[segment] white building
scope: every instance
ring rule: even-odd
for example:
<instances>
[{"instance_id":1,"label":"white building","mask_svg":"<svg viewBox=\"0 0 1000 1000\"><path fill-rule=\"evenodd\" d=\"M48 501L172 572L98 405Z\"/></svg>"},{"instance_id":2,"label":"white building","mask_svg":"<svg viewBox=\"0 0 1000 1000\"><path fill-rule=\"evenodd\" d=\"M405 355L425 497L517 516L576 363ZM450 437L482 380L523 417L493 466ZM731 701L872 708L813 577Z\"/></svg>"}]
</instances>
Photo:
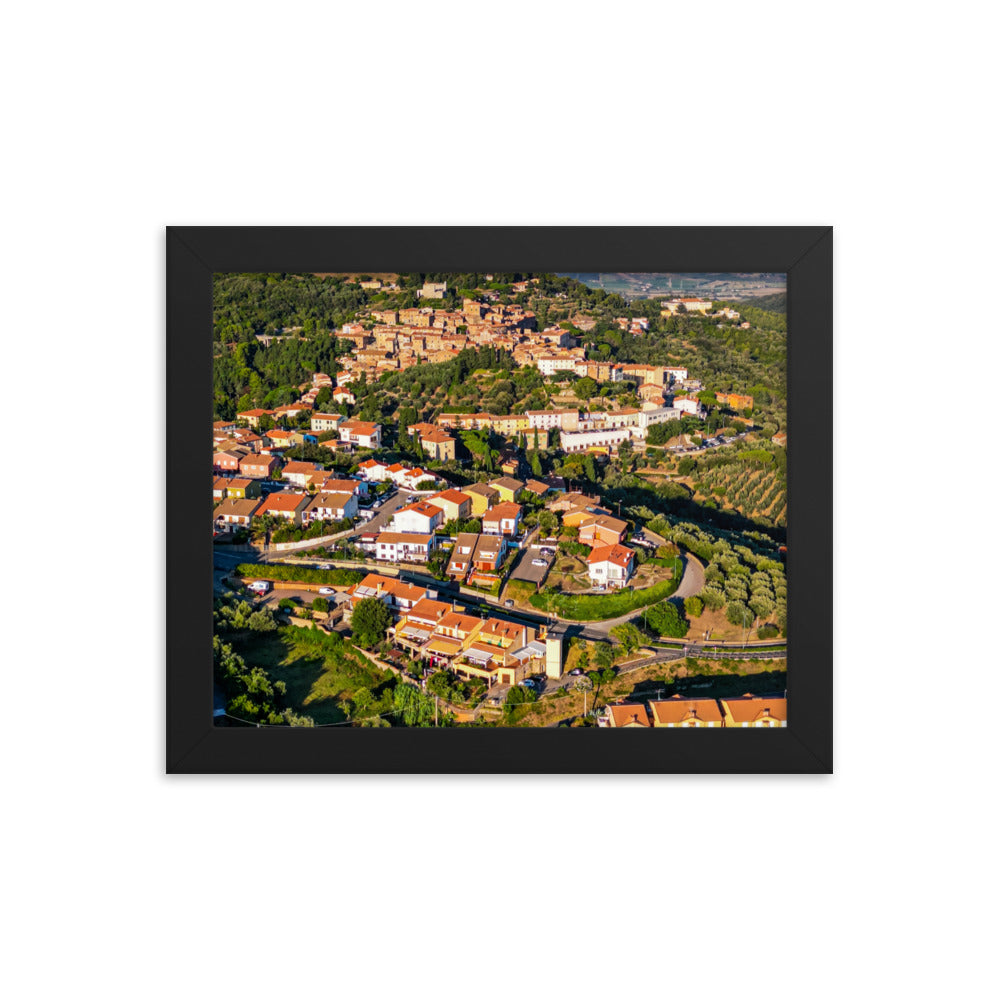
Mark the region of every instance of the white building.
<instances>
[{"instance_id":1,"label":"white building","mask_svg":"<svg viewBox=\"0 0 1000 1000\"><path fill-rule=\"evenodd\" d=\"M444 509L426 501L422 501L402 508L395 513L392 522L392 529L397 532L404 533L431 534L444 520Z\"/></svg>"},{"instance_id":2,"label":"white building","mask_svg":"<svg viewBox=\"0 0 1000 1000\"><path fill-rule=\"evenodd\" d=\"M366 481L373 482L380 482L390 478L389 469L390 467L374 459L368 459L358 465L358 473L364 477Z\"/></svg>"},{"instance_id":3,"label":"white building","mask_svg":"<svg viewBox=\"0 0 1000 1000\"><path fill-rule=\"evenodd\" d=\"M383 532L377 536L375 543L375 555L377 559L392 562L426 562L435 547L435 536L430 534Z\"/></svg>"},{"instance_id":4,"label":"white building","mask_svg":"<svg viewBox=\"0 0 1000 1000\"><path fill-rule=\"evenodd\" d=\"M635 568L635 558L632 550L620 544L595 547L588 558L588 574L594 586L603 586L609 589L618 589L626 585Z\"/></svg>"},{"instance_id":5,"label":"white building","mask_svg":"<svg viewBox=\"0 0 1000 1000\"><path fill-rule=\"evenodd\" d=\"M558 371L575 371L576 366L579 359L572 356L550 355L536 357L536 364L541 374L547 376L555 374Z\"/></svg>"},{"instance_id":6,"label":"white building","mask_svg":"<svg viewBox=\"0 0 1000 1000\"><path fill-rule=\"evenodd\" d=\"M381 446L381 426L375 423L357 420L345 420L338 428L340 440L358 447L376 449Z\"/></svg>"},{"instance_id":7,"label":"white building","mask_svg":"<svg viewBox=\"0 0 1000 1000\"><path fill-rule=\"evenodd\" d=\"M585 451L590 448L611 448L616 449L621 442L631 438L630 430L626 428L615 429L597 430L573 432L561 432L560 437L560 446L563 451L568 453Z\"/></svg>"},{"instance_id":8,"label":"white building","mask_svg":"<svg viewBox=\"0 0 1000 1000\"><path fill-rule=\"evenodd\" d=\"M358 503L357 498L353 493L339 492L328 493L324 492L316 495L309 503L301 515L304 524L317 520L342 520L355 518L358 513Z\"/></svg>"},{"instance_id":9,"label":"white building","mask_svg":"<svg viewBox=\"0 0 1000 1000\"><path fill-rule=\"evenodd\" d=\"M539 411L525 411L529 421L529 427L547 431L554 428L565 430L575 429L579 422L579 412L574 410L554 409Z\"/></svg>"}]
</instances>

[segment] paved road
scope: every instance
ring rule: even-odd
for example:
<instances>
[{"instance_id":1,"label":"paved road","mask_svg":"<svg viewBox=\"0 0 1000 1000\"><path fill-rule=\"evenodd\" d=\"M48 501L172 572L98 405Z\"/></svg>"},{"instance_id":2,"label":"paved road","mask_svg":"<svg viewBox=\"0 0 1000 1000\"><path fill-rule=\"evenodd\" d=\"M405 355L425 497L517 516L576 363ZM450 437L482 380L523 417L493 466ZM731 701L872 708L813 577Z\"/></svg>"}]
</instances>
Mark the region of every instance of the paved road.
<instances>
[{"instance_id":1,"label":"paved road","mask_svg":"<svg viewBox=\"0 0 1000 1000\"><path fill-rule=\"evenodd\" d=\"M685 553L683 558L685 566L683 576L680 584L673 596L682 599L699 593L705 587L705 579L704 568L700 561L690 553Z\"/></svg>"}]
</instances>

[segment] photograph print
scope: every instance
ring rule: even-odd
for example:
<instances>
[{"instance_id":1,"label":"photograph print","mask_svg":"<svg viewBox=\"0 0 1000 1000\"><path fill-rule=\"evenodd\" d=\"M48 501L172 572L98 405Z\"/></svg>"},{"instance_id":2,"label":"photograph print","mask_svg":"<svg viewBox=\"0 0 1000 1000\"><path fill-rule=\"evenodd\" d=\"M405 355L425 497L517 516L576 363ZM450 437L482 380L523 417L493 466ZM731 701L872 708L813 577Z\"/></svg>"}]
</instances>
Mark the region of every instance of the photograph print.
<instances>
[{"instance_id":1,"label":"photograph print","mask_svg":"<svg viewBox=\"0 0 1000 1000\"><path fill-rule=\"evenodd\" d=\"M770 728L787 726L786 274L779 273L493 273L214 273L213 597L214 726L222 727Z\"/></svg>"}]
</instances>

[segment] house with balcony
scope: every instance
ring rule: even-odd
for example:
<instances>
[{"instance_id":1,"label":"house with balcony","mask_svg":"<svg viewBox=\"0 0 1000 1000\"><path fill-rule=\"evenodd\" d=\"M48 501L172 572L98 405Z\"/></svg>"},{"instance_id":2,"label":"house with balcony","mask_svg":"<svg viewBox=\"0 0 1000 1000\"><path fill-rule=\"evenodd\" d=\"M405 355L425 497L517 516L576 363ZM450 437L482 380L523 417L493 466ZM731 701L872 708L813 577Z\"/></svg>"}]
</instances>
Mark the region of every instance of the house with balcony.
<instances>
[{"instance_id":1,"label":"house with balcony","mask_svg":"<svg viewBox=\"0 0 1000 1000\"><path fill-rule=\"evenodd\" d=\"M303 513L303 523L308 524L316 520L340 521L349 519L353 520L358 514L358 499L353 493L343 492L320 492L310 500Z\"/></svg>"},{"instance_id":2,"label":"house with balcony","mask_svg":"<svg viewBox=\"0 0 1000 1000\"><path fill-rule=\"evenodd\" d=\"M436 546L435 536L431 534L389 531L379 533L375 541L374 550L376 559L391 562L425 563Z\"/></svg>"},{"instance_id":3,"label":"house with balcony","mask_svg":"<svg viewBox=\"0 0 1000 1000\"><path fill-rule=\"evenodd\" d=\"M290 461L283 467L281 474L282 478L293 485L305 488L308 484L309 479L318 471L322 471L320 466L314 462Z\"/></svg>"},{"instance_id":4,"label":"house with balcony","mask_svg":"<svg viewBox=\"0 0 1000 1000\"><path fill-rule=\"evenodd\" d=\"M339 426L338 431L341 442L349 444L353 447L375 449L381 447L381 427L376 423L357 420L346 420Z\"/></svg>"},{"instance_id":5,"label":"house with balcony","mask_svg":"<svg viewBox=\"0 0 1000 1000\"><path fill-rule=\"evenodd\" d=\"M482 522L483 532L487 534L513 536L520 534L523 510L519 503L501 503L490 509L483 515Z\"/></svg>"},{"instance_id":6,"label":"house with balcony","mask_svg":"<svg viewBox=\"0 0 1000 1000\"><path fill-rule=\"evenodd\" d=\"M396 510L392 520L392 530L399 532L408 532L426 534L432 534L438 527L444 523L444 512L441 507L426 501L421 501Z\"/></svg>"},{"instance_id":7,"label":"house with balcony","mask_svg":"<svg viewBox=\"0 0 1000 1000\"><path fill-rule=\"evenodd\" d=\"M306 493L282 492L274 492L264 499L256 512L257 516L270 515L288 520L297 526L302 526L302 515L310 499Z\"/></svg>"},{"instance_id":8,"label":"house with balcony","mask_svg":"<svg viewBox=\"0 0 1000 1000\"><path fill-rule=\"evenodd\" d=\"M367 482L381 482L392 477L389 473L390 466L375 459L367 459L359 464L358 469L358 473L363 476Z\"/></svg>"},{"instance_id":9,"label":"house with balcony","mask_svg":"<svg viewBox=\"0 0 1000 1000\"><path fill-rule=\"evenodd\" d=\"M434 630L443 617L453 611L453 605L429 598L424 598L407 610L401 613L399 621L391 631L396 645L408 650L423 658L429 658L430 654L425 652L434 635Z\"/></svg>"},{"instance_id":10,"label":"house with balcony","mask_svg":"<svg viewBox=\"0 0 1000 1000\"><path fill-rule=\"evenodd\" d=\"M429 595L427 589L392 577L387 577L369 572L362 581L351 586L347 591L353 609L362 600L376 597L392 609L401 613L408 612Z\"/></svg>"},{"instance_id":11,"label":"house with balcony","mask_svg":"<svg viewBox=\"0 0 1000 1000\"><path fill-rule=\"evenodd\" d=\"M464 581L472 568L473 554L479 537L477 533L460 532L451 551L450 557L446 571L447 575L453 579L460 581Z\"/></svg>"},{"instance_id":12,"label":"house with balcony","mask_svg":"<svg viewBox=\"0 0 1000 1000\"><path fill-rule=\"evenodd\" d=\"M252 520L261 505L260 499L232 498L227 497L220 502L213 512L214 525L216 530L229 533L240 529L250 529Z\"/></svg>"},{"instance_id":13,"label":"house with balcony","mask_svg":"<svg viewBox=\"0 0 1000 1000\"><path fill-rule=\"evenodd\" d=\"M619 589L626 586L635 569L635 554L631 549L619 544L595 547L588 558L588 574L593 586L610 589Z\"/></svg>"}]
</instances>

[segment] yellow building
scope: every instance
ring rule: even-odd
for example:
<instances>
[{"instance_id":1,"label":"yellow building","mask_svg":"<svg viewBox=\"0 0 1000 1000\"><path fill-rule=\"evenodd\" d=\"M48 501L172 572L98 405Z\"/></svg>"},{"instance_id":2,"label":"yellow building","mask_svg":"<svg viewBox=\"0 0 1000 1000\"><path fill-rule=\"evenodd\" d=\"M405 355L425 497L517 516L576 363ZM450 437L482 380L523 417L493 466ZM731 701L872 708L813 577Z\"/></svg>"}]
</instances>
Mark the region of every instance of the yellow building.
<instances>
[{"instance_id":1,"label":"yellow building","mask_svg":"<svg viewBox=\"0 0 1000 1000\"><path fill-rule=\"evenodd\" d=\"M472 516L481 517L492 506L499 502L501 498L500 492L491 486L477 483L463 487L462 492L471 497L472 507Z\"/></svg>"},{"instance_id":2,"label":"yellow building","mask_svg":"<svg viewBox=\"0 0 1000 1000\"><path fill-rule=\"evenodd\" d=\"M757 697L747 694L739 698L721 700L724 717L725 727L749 728L770 728L787 726L787 700L783 697Z\"/></svg>"},{"instance_id":3,"label":"yellow building","mask_svg":"<svg viewBox=\"0 0 1000 1000\"><path fill-rule=\"evenodd\" d=\"M510 477L503 477L493 481L489 485L500 494L501 500L505 502L514 502L517 493L524 489L524 482Z\"/></svg>"},{"instance_id":4,"label":"yellow building","mask_svg":"<svg viewBox=\"0 0 1000 1000\"><path fill-rule=\"evenodd\" d=\"M444 523L456 520L465 520L472 516L473 508L472 497L464 492L452 488L434 495L430 498L430 502L444 511Z\"/></svg>"},{"instance_id":5,"label":"yellow building","mask_svg":"<svg viewBox=\"0 0 1000 1000\"><path fill-rule=\"evenodd\" d=\"M723 728L723 715L715 699L685 699L679 695L675 695L668 700L649 702L654 727L679 728Z\"/></svg>"}]
</instances>

